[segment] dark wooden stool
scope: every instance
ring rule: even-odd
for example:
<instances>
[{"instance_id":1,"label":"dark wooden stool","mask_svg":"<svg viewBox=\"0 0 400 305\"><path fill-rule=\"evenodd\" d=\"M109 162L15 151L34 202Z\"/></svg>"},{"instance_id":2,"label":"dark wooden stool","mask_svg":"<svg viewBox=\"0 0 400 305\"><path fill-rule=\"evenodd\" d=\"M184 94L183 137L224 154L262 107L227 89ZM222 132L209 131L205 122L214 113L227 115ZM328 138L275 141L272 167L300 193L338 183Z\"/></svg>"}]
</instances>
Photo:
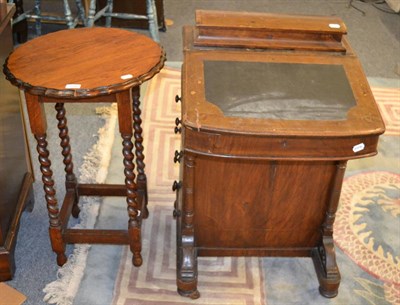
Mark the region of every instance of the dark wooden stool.
<instances>
[{"instance_id":1,"label":"dark wooden stool","mask_svg":"<svg viewBox=\"0 0 400 305\"><path fill-rule=\"evenodd\" d=\"M66 262L65 247L67 243L129 244L133 255L133 265L138 266L142 264L141 249L141 221L148 216L147 207L147 191L142 141L141 114L139 96L139 87L141 83L153 77L164 66L165 54L161 47L149 38L129 31L109 28L83 28L56 32L32 40L18 48L8 57L4 66L4 72L9 81L24 91L31 129L37 141L37 149L50 222L49 233L53 251L57 254L57 263L61 266ZM118 108L119 129L123 140L123 157L125 180L125 185L87 184L78 183L73 170L73 164L64 103L97 103L99 102L117 102ZM79 196L127 196L129 223L128 230L67 229L70 214L77 218L80 211L78 205ZM55 103L64 164L66 176L66 195L60 208L57 200L46 137L47 125L43 103ZM137 177L134 172L134 161L133 146L136 157Z\"/></svg>"}]
</instances>

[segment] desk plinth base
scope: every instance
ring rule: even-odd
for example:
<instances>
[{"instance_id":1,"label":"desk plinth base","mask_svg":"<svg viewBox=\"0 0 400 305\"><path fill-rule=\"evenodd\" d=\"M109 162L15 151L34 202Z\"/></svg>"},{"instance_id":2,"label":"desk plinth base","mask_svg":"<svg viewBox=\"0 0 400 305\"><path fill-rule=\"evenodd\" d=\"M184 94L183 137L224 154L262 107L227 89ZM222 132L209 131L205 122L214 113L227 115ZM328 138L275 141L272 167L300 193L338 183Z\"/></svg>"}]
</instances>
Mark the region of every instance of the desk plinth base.
<instances>
[{"instance_id":1,"label":"desk plinth base","mask_svg":"<svg viewBox=\"0 0 400 305\"><path fill-rule=\"evenodd\" d=\"M174 184L177 194L174 214L177 219L177 278L178 294L195 299L200 296L197 287L198 274L197 263L197 256L233 256L312 257L319 282L319 291L324 297L331 298L337 296L340 283L340 274L338 269L333 241L333 225L347 161L327 161L295 161L229 159L193 154L185 151L181 168L183 180ZM223 180L223 188L219 186Z\"/></svg>"},{"instance_id":2,"label":"desk plinth base","mask_svg":"<svg viewBox=\"0 0 400 305\"><path fill-rule=\"evenodd\" d=\"M334 252L331 252L331 256L327 259L325 254L318 249L326 247L322 246L311 249L281 249L283 251L266 249L249 249L245 250L235 249L219 249L199 251L202 255L197 255L194 250L188 249L182 246L177 248L178 256L178 266L182 266L177 270L177 291L181 296L188 297L192 299L196 299L200 297L200 293L197 289L198 276L197 261L197 256L257 256L261 257L265 256L272 257L310 257L312 258L319 283L319 291L321 295L327 298L333 298L337 296L341 278L339 270L336 262L329 268L325 262L334 259ZM207 255L203 255L205 251Z\"/></svg>"}]
</instances>

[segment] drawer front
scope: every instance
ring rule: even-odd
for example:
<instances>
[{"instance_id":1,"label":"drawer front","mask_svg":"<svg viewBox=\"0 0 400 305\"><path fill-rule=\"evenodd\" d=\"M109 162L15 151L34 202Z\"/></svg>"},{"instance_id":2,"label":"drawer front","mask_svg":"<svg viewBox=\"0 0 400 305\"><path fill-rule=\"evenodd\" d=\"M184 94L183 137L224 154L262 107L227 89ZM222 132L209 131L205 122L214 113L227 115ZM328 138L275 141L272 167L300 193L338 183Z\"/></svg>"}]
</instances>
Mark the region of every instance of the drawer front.
<instances>
[{"instance_id":1,"label":"drawer front","mask_svg":"<svg viewBox=\"0 0 400 305\"><path fill-rule=\"evenodd\" d=\"M185 144L185 149L195 153L212 156L245 158L250 159L266 159L283 160L287 159L296 160L347 160L376 155L377 151L378 135L367 136L337 138L329 137L323 138L301 137L277 137L242 135L213 132L206 132L201 130L197 130L183 126L184 131L182 138Z\"/></svg>"}]
</instances>

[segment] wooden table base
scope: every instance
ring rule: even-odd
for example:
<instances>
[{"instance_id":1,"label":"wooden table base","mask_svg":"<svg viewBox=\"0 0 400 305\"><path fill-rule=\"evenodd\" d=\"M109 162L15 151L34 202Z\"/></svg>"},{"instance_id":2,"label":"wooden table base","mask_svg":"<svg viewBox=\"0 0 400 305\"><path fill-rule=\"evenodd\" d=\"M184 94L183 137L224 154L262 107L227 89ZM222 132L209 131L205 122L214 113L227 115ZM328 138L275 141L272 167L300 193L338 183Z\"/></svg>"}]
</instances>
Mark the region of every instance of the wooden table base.
<instances>
[{"instance_id":1,"label":"wooden table base","mask_svg":"<svg viewBox=\"0 0 400 305\"><path fill-rule=\"evenodd\" d=\"M55 99L37 96L25 93L31 128L37 142L37 149L47 205L50 222L49 232L53 251L57 254L57 263L61 266L66 263L65 246L69 243L125 244L129 244L133 255L133 265L138 266L142 265L141 248L141 220L148 217L147 202L147 186L144 166L143 142L140 113L139 86L132 88L133 94L131 99L131 89L125 91L100 98L101 102L116 100L118 107L119 130L123 139L122 146L125 180L125 185L89 184L79 184L74 174L69 134L67 124L66 112L64 106L64 102L72 102L68 99ZM78 206L79 196L126 196L129 220L128 230L68 229L67 224L71 215L77 218L80 211ZM43 103L56 102L55 107L57 114L58 126L66 177L66 194L60 209L56 196L52 174L50 157L47 148L46 132L47 126ZM135 166L133 162L134 158L133 149L135 153L138 176L136 177L134 172ZM79 102L85 102L84 98ZM131 141L134 136L134 143Z\"/></svg>"}]
</instances>

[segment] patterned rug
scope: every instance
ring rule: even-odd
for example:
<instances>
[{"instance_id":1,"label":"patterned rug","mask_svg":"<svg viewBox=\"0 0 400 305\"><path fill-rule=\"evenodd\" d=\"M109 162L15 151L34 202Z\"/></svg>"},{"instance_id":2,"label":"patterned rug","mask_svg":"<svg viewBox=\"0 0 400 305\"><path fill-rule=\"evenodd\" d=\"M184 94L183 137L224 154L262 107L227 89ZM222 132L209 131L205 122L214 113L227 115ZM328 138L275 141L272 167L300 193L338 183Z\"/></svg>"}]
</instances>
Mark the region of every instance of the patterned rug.
<instances>
[{"instance_id":1,"label":"patterned rug","mask_svg":"<svg viewBox=\"0 0 400 305\"><path fill-rule=\"evenodd\" d=\"M400 157L400 90L375 87L371 87L386 125L386 131L380 142L378 157L351 162L343 187L340 204L334 227L336 245L354 262L365 272L382 281L385 300L393 304L400 304ZM371 286L369 290L371 294L373 290Z\"/></svg>"},{"instance_id":2,"label":"patterned rug","mask_svg":"<svg viewBox=\"0 0 400 305\"><path fill-rule=\"evenodd\" d=\"M180 148L180 137L173 132L175 118L180 116L180 103L174 103L174 96L180 92L180 70L166 68L150 82L143 100L144 139L148 182L150 216L143 224L143 267L137 268L132 266L130 249L124 247L114 292L113 305L123 305L222 304L352 304L400 304L400 112L400 89L377 87L372 88L388 129L380 144L378 156L349 162L348 169L335 226L335 240L337 247L337 258L342 277L338 298L330 299L322 298L318 292L318 284L311 258L199 258L199 288L201 298L193 301L179 296L176 292L175 222L172 217L174 194L171 190L172 182L178 178L178 166L172 162L173 152Z\"/></svg>"}]
</instances>

